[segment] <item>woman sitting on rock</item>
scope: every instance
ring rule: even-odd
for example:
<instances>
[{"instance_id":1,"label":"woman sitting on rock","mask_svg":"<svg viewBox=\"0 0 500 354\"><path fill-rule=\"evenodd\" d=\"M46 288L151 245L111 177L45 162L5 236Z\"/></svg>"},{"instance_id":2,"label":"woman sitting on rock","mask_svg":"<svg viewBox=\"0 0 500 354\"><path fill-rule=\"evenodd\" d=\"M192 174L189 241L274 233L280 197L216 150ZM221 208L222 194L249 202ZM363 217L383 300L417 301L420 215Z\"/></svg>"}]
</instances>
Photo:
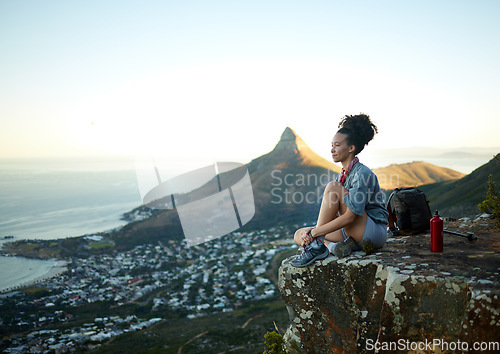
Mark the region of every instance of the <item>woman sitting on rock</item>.
<instances>
[{"instance_id":1,"label":"woman sitting on rock","mask_svg":"<svg viewBox=\"0 0 500 354\"><path fill-rule=\"evenodd\" d=\"M304 247L304 252L290 263L297 267L305 267L317 260L325 259L330 252L340 258L350 255L352 251L360 250L363 242L371 243L371 247L380 248L385 244L387 235L388 213L386 209L384 193L380 189L377 177L369 168L359 162L356 156L360 153L377 132L377 127L371 121L368 115L360 114L352 116L344 116L339 125L339 129L333 138L331 152L334 162L340 162L343 168L336 181L328 183L325 189L316 226L302 228L296 231L294 241L299 245Z\"/></svg>"}]
</instances>

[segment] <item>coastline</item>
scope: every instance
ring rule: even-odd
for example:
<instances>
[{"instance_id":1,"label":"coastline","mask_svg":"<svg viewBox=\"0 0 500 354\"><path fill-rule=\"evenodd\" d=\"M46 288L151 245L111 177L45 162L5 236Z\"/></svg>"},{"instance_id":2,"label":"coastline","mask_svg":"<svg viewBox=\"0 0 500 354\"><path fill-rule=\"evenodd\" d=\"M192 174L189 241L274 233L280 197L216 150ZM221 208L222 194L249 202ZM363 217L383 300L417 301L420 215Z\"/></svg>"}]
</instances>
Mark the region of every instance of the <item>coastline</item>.
<instances>
[{"instance_id":1,"label":"coastline","mask_svg":"<svg viewBox=\"0 0 500 354\"><path fill-rule=\"evenodd\" d=\"M62 260L56 260L53 266L46 272L40 275L35 276L31 279L19 282L11 286L8 286L0 289L0 294L4 294L24 288L32 286L36 284L44 282L49 280L55 277L59 276L68 270L67 265L69 262Z\"/></svg>"}]
</instances>

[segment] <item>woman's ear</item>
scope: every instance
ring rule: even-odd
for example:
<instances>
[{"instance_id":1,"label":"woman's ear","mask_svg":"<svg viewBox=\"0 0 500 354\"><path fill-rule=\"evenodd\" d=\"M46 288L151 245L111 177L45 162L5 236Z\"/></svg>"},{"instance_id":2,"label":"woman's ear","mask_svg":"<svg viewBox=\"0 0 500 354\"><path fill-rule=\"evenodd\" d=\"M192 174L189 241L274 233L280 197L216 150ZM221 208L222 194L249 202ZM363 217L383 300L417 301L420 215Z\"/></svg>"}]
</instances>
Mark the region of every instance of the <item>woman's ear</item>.
<instances>
[{"instance_id":1,"label":"woman's ear","mask_svg":"<svg viewBox=\"0 0 500 354\"><path fill-rule=\"evenodd\" d=\"M354 153L356 149L355 145L350 145L348 150L350 154L351 153Z\"/></svg>"}]
</instances>

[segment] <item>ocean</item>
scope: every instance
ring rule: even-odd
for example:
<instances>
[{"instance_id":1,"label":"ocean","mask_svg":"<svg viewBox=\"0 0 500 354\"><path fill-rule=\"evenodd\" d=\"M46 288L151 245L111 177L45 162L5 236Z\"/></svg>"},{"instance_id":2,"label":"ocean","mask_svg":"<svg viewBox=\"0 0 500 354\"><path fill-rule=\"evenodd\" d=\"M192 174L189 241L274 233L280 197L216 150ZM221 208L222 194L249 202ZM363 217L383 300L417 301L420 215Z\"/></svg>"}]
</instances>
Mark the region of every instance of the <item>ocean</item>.
<instances>
[{"instance_id":1,"label":"ocean","mask_svg":"<svg viewBox=\"0 0 500 354\"><path fill-rule=\"evenodd\" d=\"M134 169L128 164L115 165L111 164L80 164L44 161L31 162L23 161L0 161L0 247L7 241L26 239L57 239L85 235L113 229L125 225L126 221L120 219L122 214L140 205L141 201ZM35 260L18 257L10 257L0 256L0 291L43 276L54 266L56 260ZM5 239L6 236L13 236L13 239Z\"/></svg>"},{"instance_id":2,"label":"ocean","mask_svg":"<svg viewBox=\"0 0 500 354\"><path fill-rule=\"evenodd\" d=\"M109 230L124 224L120 218L122 214L140 205L141 201L134 170L110 170L106 171L90 170L62 170L47 168L14 168L11 164L8 169L0 164L0 239L4 236L13 236L17 239L57 239Z\"/></svg>"}]
</instances>

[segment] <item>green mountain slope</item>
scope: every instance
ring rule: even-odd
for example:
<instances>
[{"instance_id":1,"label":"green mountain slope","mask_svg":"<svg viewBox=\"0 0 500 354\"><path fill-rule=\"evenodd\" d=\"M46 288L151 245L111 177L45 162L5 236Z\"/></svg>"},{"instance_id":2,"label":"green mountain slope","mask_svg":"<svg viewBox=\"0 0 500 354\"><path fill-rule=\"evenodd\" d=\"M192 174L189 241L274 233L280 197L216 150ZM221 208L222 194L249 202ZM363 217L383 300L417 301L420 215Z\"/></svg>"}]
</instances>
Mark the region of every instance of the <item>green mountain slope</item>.
<instances>
[{"instance_id":1,"label":"green mountain slope","mask_svg":"<svg viewBox=\"0 0 500 354\"><path fill-rule=\"evenodd\" d=\"M481 203L485 199L488 177L491 173L496 184L498 193L500 186L500 154L498 154L486 164L478 168L468 175L458 180L452 181L447 181L421 186L418 188L426 193L432 210L439 210L442 215L452 217L475 216L478 212L477 204Z\"/></svg>"}]
</instances>

